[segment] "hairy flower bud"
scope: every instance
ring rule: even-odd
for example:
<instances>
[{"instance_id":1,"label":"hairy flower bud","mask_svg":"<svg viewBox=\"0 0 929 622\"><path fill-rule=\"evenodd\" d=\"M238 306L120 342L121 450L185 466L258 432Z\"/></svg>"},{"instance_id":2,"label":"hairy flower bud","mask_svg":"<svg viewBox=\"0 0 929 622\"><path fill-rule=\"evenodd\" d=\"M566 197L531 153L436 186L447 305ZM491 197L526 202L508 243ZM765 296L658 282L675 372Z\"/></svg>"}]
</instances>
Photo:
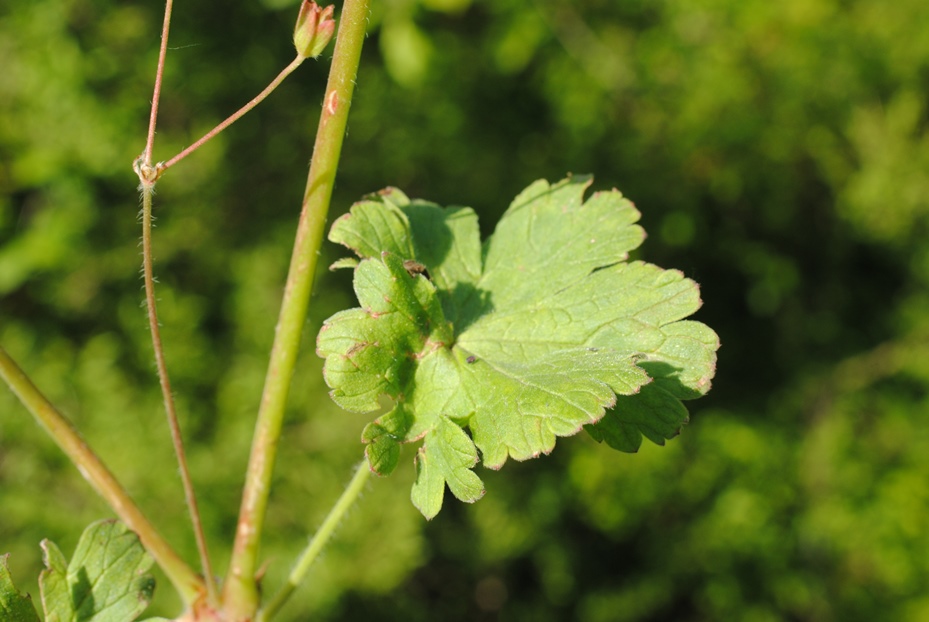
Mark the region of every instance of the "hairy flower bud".
<instances>
[{"instance_id":1,"label":"hairy flower bud","mask_svg":"<svg viewBox=\"0 0 929 622\"><path fill-rule=\"evenodd\" d=\"M303 0L295 27L293 40L298 54L304 58L314 58L320 55L332 38L335 29L334 6L330 5L322 9L314 2L309 0Z\"/></svg>"}]
</instances>

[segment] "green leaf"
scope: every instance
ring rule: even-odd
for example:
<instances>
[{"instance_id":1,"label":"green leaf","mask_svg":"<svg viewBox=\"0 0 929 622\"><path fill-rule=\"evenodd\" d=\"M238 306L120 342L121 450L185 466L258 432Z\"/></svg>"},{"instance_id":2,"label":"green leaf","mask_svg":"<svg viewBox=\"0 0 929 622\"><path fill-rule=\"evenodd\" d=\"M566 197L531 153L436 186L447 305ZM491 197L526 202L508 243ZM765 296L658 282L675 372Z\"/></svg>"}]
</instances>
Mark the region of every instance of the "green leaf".
<instances>
[{"instance_id":1,"label":"green leaf","mask_svg":"<svg viewBox=\"0 0 929 622\"><path fill-rule=\"evenodd\" d=\"M326 321L318 337L318 353L325 358L324 374L334 400L349 411L376 411L384 394L393 399L393 409L366 427L362 437L371 469L385 475L397 467L400 444L425 439L417 457L417 476L413 502L430 519L440 510L445 484L460 500L475 501L484 489L471 470L477 460L475 445L485 466L499 469L509 457L525 460L553 450L557 437L573 435L586 426L594 437L620 450L636 451L643 436L659 444L675 435L688 417L681 401L705 394L714 373L718 336L702 323L683 320L701 306L698 285L677 272L626 259L644 238L635 207L616 190L597 193L584 201L589 177L572 177L555 184L537 181L515 198L492 235L482 246L474 210L409 200L402 192L391 188L358 204L333 224L330 239L353 249L360 259L337 261L337 267L355 267L354 286L361 307L342 312Z\"/></svg>"},{"instance_id":2,"label":"green leaf","mask_svg":"<svg viewBox=\"0 0 929 622\"><path fill-rule=\"evenodd\" d=\"M659 348L650 354L651 361L643 361L639 364L654 380L637 394L621 400L601 421L587 428L595 439L621 451L635 452L639 449L643 436L659 445L676 436L689 419L687 411L680 400L693 399L703 395L710 389L710 382L715 370L715 352L719 345L717 335L705 325L690 321L681 321L664 327L665 339Z\"/></svg>"},{"instance_id":3,"label":"green leaf","mask_svg":"<svg viewBox=\"0 0 929 622\"><path fill-rule=\"evenodd\" d=\"M46 569L40 574L39 583L47 622L125 622L134 620L144 611L151 599L154 588L154 580L148 571L154 562L141 545L136 535L121 523L114 521L99 521L89 526L82 534L70 564L55 544L47 539L42 542Z\"/></svg>"},{"instance_id":4,"label":"green leaf","mask_svg":"<svg viewBox=\"0 0 929 622\"><path fill-rule=\"evenodd\" d=\"M433 429L428 432L416 458L416 478L412 490L411 498L413 503L427 519L433 518L441 510L446 483L456 498L466 502L473 502L482 497L485 491L482 483L478 476L471 470L478 462L477 450L468 435L457 425L442 416Z\"/></svg>"},{"instance_id":5,"label":"green leaf","mask_svg":"<svg viewBox=\"0 0 929 622\"><path fill-rule=\"evenodd\" d=\"M0 620L7 622L40 622L30 596L22 594L13 583L8 564L9 555L5 554L0 557Z\"/></svg>"},{"instance_id":6,"label":"green leaf","mask_svg":"<svg viewBox=\"0 0 929 622\"><path fill-rule=\"evenodd\" d=\"M408 273L399 257L385 251L380 259L362 261L355 272L355 291L365 309L353 309L339 313L327 321L325 347L338 349L343 354L328 361L324 371L327 382L333 388L332 397L346 409L365 412L379 408L378 396L382 394L401 395L411 380L411 375L424 365L422 359L433 353L447 353L453 338L451 330L444 318L432 284L422 276L413 277Z\"/></svg>"}]
</instances>

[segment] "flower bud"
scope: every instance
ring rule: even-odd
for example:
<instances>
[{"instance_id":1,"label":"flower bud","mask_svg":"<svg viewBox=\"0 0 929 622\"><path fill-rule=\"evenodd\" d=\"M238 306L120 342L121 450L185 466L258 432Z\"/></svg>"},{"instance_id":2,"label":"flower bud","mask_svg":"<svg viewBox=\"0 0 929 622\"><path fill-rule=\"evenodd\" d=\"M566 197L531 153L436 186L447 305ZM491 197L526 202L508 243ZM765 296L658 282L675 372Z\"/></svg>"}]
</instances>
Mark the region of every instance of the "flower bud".
<instances>
[{"instance_id":1,"label":"flower bud","mask_svg":"<svg viewBox=\"0 0 929 622\"><path fill-rule=\"evenodd\" d=\"M334 6L330 5L322 10L315 2L308 0L303 0L295 27L293 40L298 54L304 58L314 58L320 55L332 38L335 29Z\"/></svg>"}]
</instances>

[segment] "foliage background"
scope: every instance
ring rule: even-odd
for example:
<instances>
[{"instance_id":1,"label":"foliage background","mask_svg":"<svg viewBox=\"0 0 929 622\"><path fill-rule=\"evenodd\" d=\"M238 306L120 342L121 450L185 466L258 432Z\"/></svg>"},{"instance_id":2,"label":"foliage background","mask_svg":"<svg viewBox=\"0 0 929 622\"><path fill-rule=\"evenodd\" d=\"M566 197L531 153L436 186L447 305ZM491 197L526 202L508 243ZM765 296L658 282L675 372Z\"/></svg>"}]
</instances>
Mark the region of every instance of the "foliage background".
<instances>
[{"instance_id":1,"label":"foliage background","mask_svg":"<svg viewBox=\"0 0 929 622\"><path fill-rule=\"evenodd\" d=\"M697 317L717 329L723 342L714 391L691 406L692 424L665 448L645 445L637 456L614 453L583 435L561 441L551 456L484 474L489 494L473 507L449 503L438 519L426 525L408 502L411 468L374 483L287 614L293 619L465 620L608 621L926 620L929 616L929 243L929 6L922 0L576 0L376 0L333 206L334 217L365 193L394 184L413 196L478 208L486 234L515 193L536 178L592 171L598 187L617 186L639 205L649 237L640 256L700 281L706 306ZM160 403L140 300L137 200L130 165L143 146L162 8L157 2L98 0L6 0L0 14L0 341L84 433L173 542L194 558ZM214 554L224 565L326 71L326 60L302 68L263 105L163 179L156 200L156 263L167 352ZM206 0L177 4L155 157L167 159L254 95L292 56L293 0L232 4ZM322 272L290 405L264 551L273 591L306 534L317 526L362 454L357 438L367 418L339 412L326 397L312 340L322 319L353 302L346 275ZM54 538L70 554L84 524L111 514L5 389L0 392L0 549L11 551L14 576L34 596L41 538ZM174 612L174 599L164 581L154 613Z\"/></svg>"}]
</instances>

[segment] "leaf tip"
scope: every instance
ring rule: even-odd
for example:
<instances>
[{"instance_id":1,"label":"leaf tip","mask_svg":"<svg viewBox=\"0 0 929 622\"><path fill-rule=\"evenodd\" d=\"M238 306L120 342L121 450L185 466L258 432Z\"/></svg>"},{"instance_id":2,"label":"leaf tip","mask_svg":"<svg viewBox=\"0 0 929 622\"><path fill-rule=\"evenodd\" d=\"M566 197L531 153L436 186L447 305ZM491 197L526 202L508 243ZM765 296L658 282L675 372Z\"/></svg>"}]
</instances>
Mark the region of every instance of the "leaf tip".
<instances>
[{"instance_id":1,"label":"leaf tip","mask_svg":"<svg viewBox=\"0 0 929 622\"><path fill-rule=\"evenodd\" d=\"M348 257L344 257L346 258L341 258L332 263L329 267L329 271L335 271L340 269L349 268L353 269L358 266L359 262L356 258Z\"/></svg>"}]
</instances>

